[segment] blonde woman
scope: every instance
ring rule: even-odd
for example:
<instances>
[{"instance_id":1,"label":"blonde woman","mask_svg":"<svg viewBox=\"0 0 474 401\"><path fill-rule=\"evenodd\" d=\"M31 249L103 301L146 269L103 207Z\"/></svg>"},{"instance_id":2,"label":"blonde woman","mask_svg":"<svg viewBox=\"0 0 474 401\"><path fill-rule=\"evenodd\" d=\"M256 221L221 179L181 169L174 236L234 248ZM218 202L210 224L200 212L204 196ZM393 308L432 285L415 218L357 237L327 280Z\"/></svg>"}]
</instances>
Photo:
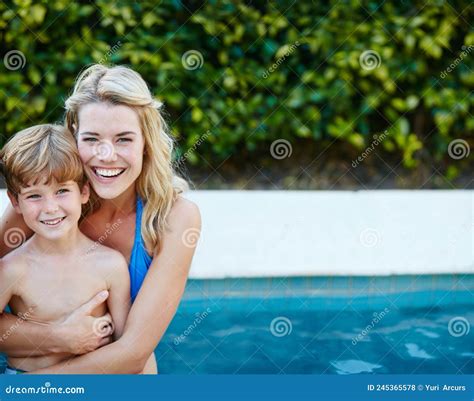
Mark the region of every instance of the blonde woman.
<instances>
[{"instance_id":1,"label":"blonde woman","mask_svg":"<svg viewBox=\"0 0 474 401\"><path fill-rule=\"evenodd\" d=\"M160 111L161 104L154 99L142 77L134 71L124 66L108 67L94 64L78 77L73 93L66 102L66 124L76 138L79 153L92 189L91 200L80 226L81 231L93 240L120 251L128 262L131 282L132 307L122 336L118 341L111 343L110 315L95 319L90 313L108 294L99 294L69 316L66 320L45 326L26 321L15 325L17 319L6 313L0 314L0 335L15 326L16 336L1 336L0 349L13 356L40 355L52 352L71 352L79 356L33 373L137 373L150 370L149 355L153 352L173 318L183 293L201 224L199 211L196 205L180 196L187 183L174 173L171 159L173 144ZM2 218L0 233L0 252L2 256L10 251L8 236L21 230L27 238L32 234L20 216L9 207Z\"/></svg>"}]
</instances>

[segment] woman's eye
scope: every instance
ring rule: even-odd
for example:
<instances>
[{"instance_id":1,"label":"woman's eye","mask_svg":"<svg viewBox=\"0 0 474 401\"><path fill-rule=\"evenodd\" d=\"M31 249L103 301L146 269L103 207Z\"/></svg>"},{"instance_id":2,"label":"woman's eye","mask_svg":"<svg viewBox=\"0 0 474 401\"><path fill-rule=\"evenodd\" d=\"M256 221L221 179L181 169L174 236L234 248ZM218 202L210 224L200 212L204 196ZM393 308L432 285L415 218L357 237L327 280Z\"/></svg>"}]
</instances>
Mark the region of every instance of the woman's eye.
<instances>
[{"instance_id":1,"label":"woman's eye","mask_svg":"<svg viewBox=\"0 0 474 401\"><path fill-rule=\"evenodd\" d=\"M86 142L96 142L97 140L97 138L90 137L88 138L84 138L83 141Z\"/></svg>"},{"instance_id":2,"label":"woman's eye","mask_svg":"<svg viewBox=\"0 0 474 401\"><path fill-rule=\"evenodd\" d=\"M132 139L128 138L121 138L117 141L120 142L132 142Z\"/></svg>"}]
</instances>

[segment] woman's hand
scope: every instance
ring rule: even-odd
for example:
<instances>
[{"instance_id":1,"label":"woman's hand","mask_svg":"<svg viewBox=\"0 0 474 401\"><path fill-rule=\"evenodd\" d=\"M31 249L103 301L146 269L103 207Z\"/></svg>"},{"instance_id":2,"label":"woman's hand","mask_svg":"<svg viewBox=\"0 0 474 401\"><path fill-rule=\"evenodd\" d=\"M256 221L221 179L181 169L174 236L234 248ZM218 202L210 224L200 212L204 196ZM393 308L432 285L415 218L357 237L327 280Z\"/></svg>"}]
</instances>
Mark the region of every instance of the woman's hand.
<instances>
[{"instance_id":1,"label":"woman's hand","mask_svg":"<svg viewBox=\"0 0 474 401\"><path fill-rule=\"evenodd\" d=\"M77 355L88 353L112 342L112 335L114 331L113 322L109 313L99 317L93 317L92 313L96 307L103 303L107 299L109 295L108 291L102 291L70 314L66 319L58 323L57 332L59 337L58 340L60 344L58 352L66 352Z\"/></svg>"}]
</instances>

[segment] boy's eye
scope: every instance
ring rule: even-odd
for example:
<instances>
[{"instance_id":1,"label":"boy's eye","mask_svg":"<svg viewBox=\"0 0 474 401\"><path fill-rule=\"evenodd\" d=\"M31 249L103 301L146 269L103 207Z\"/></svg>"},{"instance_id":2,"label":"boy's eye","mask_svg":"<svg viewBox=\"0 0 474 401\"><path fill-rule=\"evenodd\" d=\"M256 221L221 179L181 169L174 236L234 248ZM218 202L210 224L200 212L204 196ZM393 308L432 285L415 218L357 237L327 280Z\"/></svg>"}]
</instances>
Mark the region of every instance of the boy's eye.
<instances>
[{"instance_id":1,"label":"boy's eye","mask_svg":"<svg viewBox=\"0 0 474 401\"><path fill-rule=\"evenodd\" d=\"M40 195L34 194L30 195L29 195L25 198L28 199L37 199L41 196Z\"/></svg>"},{"instance_id":2,"label":"boy's eye","mask_svg":"<svg viewBox=\"0 0 474 401\"><path fill-rule=\"evenodd\" d=\"M59 194L70 192L68 189L64 188L60 189L56 192Z\"/></svg>"}]
</instances>

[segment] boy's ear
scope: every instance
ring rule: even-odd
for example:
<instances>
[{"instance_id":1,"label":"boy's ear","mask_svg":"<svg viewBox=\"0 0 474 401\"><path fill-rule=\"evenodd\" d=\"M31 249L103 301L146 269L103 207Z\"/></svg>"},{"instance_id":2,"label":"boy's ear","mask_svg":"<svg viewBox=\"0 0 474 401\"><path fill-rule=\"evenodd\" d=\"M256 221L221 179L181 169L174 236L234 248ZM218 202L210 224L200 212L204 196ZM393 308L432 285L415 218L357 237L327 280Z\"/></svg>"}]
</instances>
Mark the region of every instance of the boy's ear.
<instances>
[{"instance_id":1,"label":"boy's ear","mask_svg":"<svg viewBox=\"0 0 474 401\"><path fill-rule=\"evenodd\" d=\"M81 192L81 203L84 204L88 202L90 195L90 189L89 184L87 181L83 186Z\"/></svg>"},{"instance_id":2,"label":"boy's ear","mask_svg":"<svg viewBox=\"0 0 474 401\"><path fill-rule=\"evenodd\" d=\"M22 214L21 209L20 209L17 197L12 193L9 191L7 191L7 194L11 203L15 210L17 214Z\"/></svg>"}]
</instances>

